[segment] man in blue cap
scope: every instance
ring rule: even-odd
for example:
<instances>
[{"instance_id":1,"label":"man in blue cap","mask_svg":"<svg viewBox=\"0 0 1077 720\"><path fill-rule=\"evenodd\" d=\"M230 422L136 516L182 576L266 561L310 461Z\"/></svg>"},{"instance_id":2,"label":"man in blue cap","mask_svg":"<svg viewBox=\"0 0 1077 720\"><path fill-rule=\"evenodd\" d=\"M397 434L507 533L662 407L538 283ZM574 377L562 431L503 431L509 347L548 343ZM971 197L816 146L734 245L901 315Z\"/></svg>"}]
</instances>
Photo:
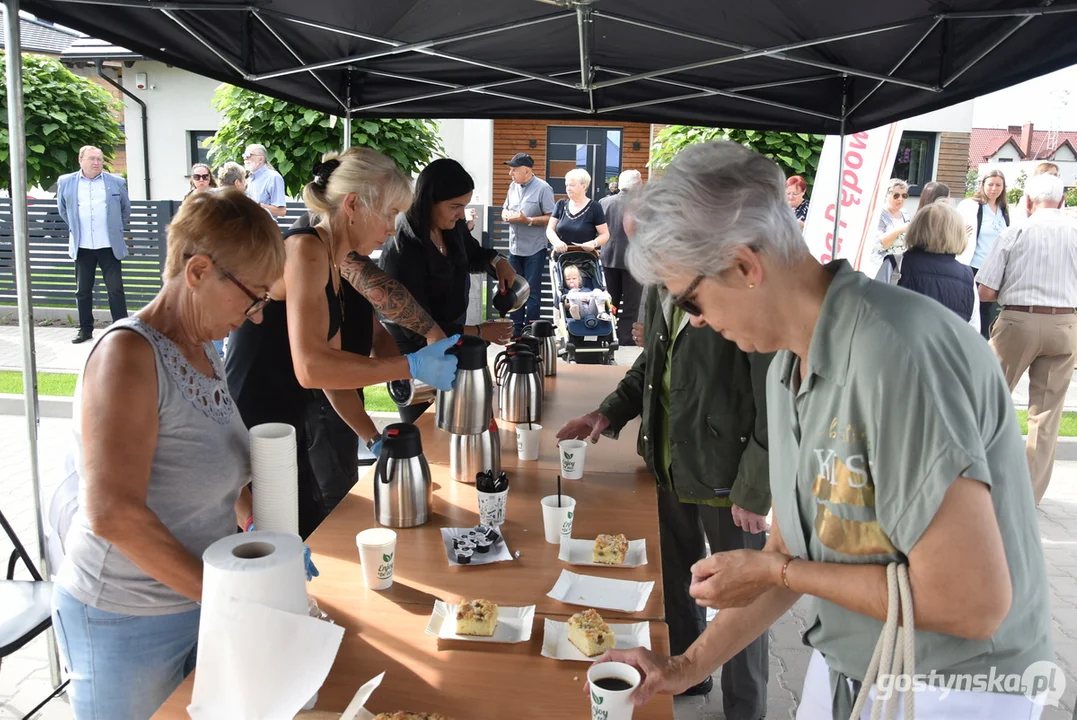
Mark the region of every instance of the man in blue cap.
<instances>
[{"instance_id":1,"label":"man in blue cap","mask_svg":"<svg viewBox=\"0 0 1077 720\"><path fill-rule=\"evenodd\" d=\"M503 205L502 219L509 224L509 242L510 262L516 273L523 276L531 288L530 295L525 307L511 315L514 324L513 337L519 337L525 326L538 319L540 314L542 273L547 261L547 247L546 228L555 205L553 190L544 180L533 174L534 159L525 153L518 153L510 160L504 163L510 167L509 173L512 180Z\"/></svg>"}]
</instances>

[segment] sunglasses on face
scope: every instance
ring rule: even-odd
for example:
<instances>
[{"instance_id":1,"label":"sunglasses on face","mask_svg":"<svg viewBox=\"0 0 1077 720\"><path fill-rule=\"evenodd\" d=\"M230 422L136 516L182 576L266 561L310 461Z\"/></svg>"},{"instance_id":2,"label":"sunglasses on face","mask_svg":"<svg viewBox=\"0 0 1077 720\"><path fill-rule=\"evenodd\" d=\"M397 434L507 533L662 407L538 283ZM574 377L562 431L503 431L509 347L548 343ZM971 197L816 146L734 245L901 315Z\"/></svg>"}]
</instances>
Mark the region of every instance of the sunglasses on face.
<instances>
[{"instance_id":1,"label":"sunglasses on face","mask_svg":"<svg viewBox=\"0 0 1077 720\"><path fill-rule=\"evenodd\" d=\"M208 181L212 177L208 174L200 174L196 173L191 175L192 179L199 181Z\"/></svg>"},{"instance_id":2,"label":"sunglasses on face","mask_svg":"<svg viewBox=\"0 0 1077 720\"><path fill-rule=\"evenodd\" d=\"M701 274L696 276L688 286L678 295L673 298L672 302L674 306L687 314L692 316L701 317L703 312L696 301L692 296L705 276Z\"/></svg>"},{"instance_id":3,"label":"sunglasses on face","mask_svg":"<svg viewBox=\"0 0 1077 720\"><path fill-rule=\"evenodd\" d=\"M906 199L909 197L909 193L905 192L906 193L898 193L896 192L892 194L892 198L895 199Z\"/></svg>"}]
</instances>

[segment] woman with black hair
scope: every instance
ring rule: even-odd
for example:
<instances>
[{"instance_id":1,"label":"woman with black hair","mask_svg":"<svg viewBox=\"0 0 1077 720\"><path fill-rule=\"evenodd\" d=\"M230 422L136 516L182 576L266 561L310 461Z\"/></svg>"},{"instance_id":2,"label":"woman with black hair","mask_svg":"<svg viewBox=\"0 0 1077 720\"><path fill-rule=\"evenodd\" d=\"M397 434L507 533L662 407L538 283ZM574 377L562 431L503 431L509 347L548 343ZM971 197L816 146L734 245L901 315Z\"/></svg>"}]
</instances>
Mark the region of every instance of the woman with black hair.
<instances>
[{"instance_id":1,"label":"woman with black hair","mask_svg":"<svg viewBox=\"0 0 1077 720\"><path fill-rule=\"evenodd\" d=\"M385 244L379 263L386 274L400 282L448 336L459 334L478 335L489 342L504 344L511 338L512 323L490 321L477 325L465 325L460 322L468 307L469 273L485 273L491 267L503 288L512 284L516 275L508 260L491 249L484 249L469 232L464 214L474 189L474 180L456 160L440 158L427 166L417 177L413 202L407 212L398 219L396 236ZM426 344L426 339L395 323L384 322L403 354L414 352ZM401 420L413 423L429 406L419 404L401 410Z\"/></svg>"}]
</instances>

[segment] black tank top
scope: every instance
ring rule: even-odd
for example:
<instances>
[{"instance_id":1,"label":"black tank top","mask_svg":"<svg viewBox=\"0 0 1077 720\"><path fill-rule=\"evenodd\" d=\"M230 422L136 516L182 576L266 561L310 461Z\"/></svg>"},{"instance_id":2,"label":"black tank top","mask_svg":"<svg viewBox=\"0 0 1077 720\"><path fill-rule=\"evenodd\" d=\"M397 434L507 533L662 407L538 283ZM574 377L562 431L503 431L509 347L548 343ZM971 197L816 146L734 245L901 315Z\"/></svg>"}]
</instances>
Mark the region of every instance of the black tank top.
<instances>
[{"instance_id":1,"label":"black tank top","mask_svg":"<svg viewBox=\"0 0 1077 720\"><path fill-rule=\"evenodd\" d=\"M226 355L225 366L229 390L247 427L268 422L285 422L302 429L303 410L312 397L310 391L302 387L295 375L287 327L287 300L271 302L264 308L262 322L258 324L248 321L231 333ZM368 357L372 346L373 310L369 302L344 281L339 295L334 291L332 269L325 289L330 318L327 341L341 331L341 349ZM316 234L311 227L285 230L284 238L299 234Z\"/></svg>"}]
</instances>

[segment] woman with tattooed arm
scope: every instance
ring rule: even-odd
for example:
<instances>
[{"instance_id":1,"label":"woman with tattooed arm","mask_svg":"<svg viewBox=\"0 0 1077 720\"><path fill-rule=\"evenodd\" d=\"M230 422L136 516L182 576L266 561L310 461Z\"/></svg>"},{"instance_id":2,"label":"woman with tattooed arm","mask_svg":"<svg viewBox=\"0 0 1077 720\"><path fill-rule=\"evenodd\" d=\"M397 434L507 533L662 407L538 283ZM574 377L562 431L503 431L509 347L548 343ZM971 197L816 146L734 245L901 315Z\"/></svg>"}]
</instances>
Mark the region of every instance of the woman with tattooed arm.
<instances>
[{"instance_id":1,"label":"woman with tattooed arm","mask_svg":"<svg viewBox=\"0 0 1077 720\"><path fill-rule=\"evenodd\" d=\"M411 203L411 183L389 158L368 149L352 148L342 154L326 154L304 191L304 202L320 218L316 227L292 229L285 234L286 258L284 278L272 287L261 325L248 322L232 332L226 363L228 384L246 426L282 421L296 427L300 534L307 538L331 509L325 499L337 485L348 483L356 462L327 462L320 456L331 444L314 442L311 432L320 426L310 418L321 410L315 389L323 390L333 408L361 437L372 437L373 429L356 389L397 379L415 378L444 389L451 387L456 367L456 357L444 353L451 343L403 287L365 259L395 231L395 216ZM340 348L345 306L341 299L341 282L352 284L378 312L427 338L430 345L408 356L375 359ZM372 308L355 310L372 317Z\"/></svg>"}]
</instances>

